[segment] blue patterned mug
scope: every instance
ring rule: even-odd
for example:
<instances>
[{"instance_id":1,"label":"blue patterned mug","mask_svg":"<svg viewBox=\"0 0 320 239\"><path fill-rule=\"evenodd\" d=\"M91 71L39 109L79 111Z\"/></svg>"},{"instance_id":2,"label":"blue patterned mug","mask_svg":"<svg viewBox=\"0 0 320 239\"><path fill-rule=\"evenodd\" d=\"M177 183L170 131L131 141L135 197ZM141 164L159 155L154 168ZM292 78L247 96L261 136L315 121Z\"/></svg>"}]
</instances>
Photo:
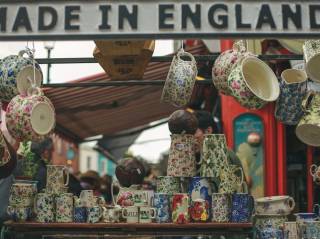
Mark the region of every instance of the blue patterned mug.
<instances>
[{"instance_id":1,"label":"blue patterned mug","mask_svg":"<svg viewBox=\"0 0 320 239\"><path fill-rule=\"evenodd\" d=\"M79 223L83 223L87 222L88 212L86 207L75 207L74 210L73 221Z\"/></svg>"},{"instance_id":2,"label":"blue patterned mug","mask_svg":"<svg viewBox=\"0 0 320 239\"><path fill-rule=\"evenodd\" d=\"M103 208L100 206L95 206L87 208L88 213L87 222L90 223L95 223L99 222L102 217L103 213Z\"/></svg>"},{"instance_id":3,"label":"blue patterned mug","mask_svg":"<svg viewBox=\"0 0 320 239\"><path fill-rule=\"evenodd\" d=\"M245 223L250 222L254 207L254 197L246 193L236 193L232 195L232 199L231 222L238 223Z\"/></svg>"},{"instance_id":4,"label":"blue patterned mug","mask_svg":"<svg viewBox=\"0 0 320 239\"><path fill-rule=\"evenodd\" d=\"M166 223L171 222L170 200L170 198L169 194L159 193L155 193L154 196L153 205L156 210L156 215L155 219L157 223Z\"/></svg>"}]
</instances>

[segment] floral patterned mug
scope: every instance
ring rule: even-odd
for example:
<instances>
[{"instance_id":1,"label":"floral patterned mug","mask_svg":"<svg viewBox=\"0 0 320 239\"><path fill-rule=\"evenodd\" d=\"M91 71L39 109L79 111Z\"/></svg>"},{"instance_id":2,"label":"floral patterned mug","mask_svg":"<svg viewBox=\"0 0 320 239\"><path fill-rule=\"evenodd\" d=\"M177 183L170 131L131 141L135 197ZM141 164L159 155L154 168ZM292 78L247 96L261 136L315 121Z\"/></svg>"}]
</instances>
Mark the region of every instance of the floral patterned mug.
<instances>
[{"instance_id":1,"label":"floral patterned mug","mask_svg":"<svg viewBox=\"0 0 320 239\"><path fill-rule=\"evenodd\" d=\"M174 194L172 197L172 208L171 206L172 212L172 222L175 223L182 224L190 222L189 207L189 195L187 194L182 193L180 194Z\"/></svg>"},{"instance_id":2,"label":"floral patterned mug","mask_svg":"<svg viewBox=\"0 0 320 239\"><path fill-rule=\"evenodd\" d=\"M320 54L320 40L306 40L303 46L304 57L306 62L306 71L308 75L313 81L320 82L319 66Z\"/></svg>"},{"instance_id":3,"label":"floral patterned mug","mask_svg":"<svg viewBox=\"0 0 320 239\"><path fill-rule=\"evenodd\" d=\"M48 98L44 96L42 92L39 88L35 88L35 90L29 90L29 94L25 96L21 95L18 95L13 98L8 105L7 109L6 118L6 123L8 130L12 137L20 141L40 141L44 138L48 136L53 130L55 126L55 111L53 106L51 102Z\"/></svg>"},{"instance_id":4,"label":"floral patterned mug","mask_svg":"<svg viewBox=\"0 0 320 239\"><path fill-rule=\"evenodd\" d=\"M54 222L55 218L54 197L52 194L42 193L38 193L35 198L34 201L34 210L36 214L36 221L39 222L45 223Z\"/></svg>"},{"instance_id":5,"label":"floral patterned mug","mask_svg":"<svg viewBox=\"0 0 320 239\"><path fill-rule=\"evenodd\" d=\"M21 50L18 55L11 55L4 58L1 65L0 70L0 99L8 102L14 97L19 94L26 95L28 90L33 84L40 88L43 76L41 69L39 64L34 61L32 52L29 50ZM25 54L28 57L24 57Z\"/></svg>"},{"instance_id":6,"label":"floral patterned mug","mask_svg":"<svg viewBox=\"0 0 320 239\"><path fill-rule=\"evenodd\" d=\"M56 222L72 222L73 220L73 194L71 193L65 193L60 195L55 198L56 206Z\"/></svg>"},{"instance_id":7,"label":"floral patterned mug","mask_svg":"<svg viewBox=\"0 0 320 239\"><path fill-rule=\"evenodd\" d=\"M181 48L173 59L167 77L163 90L161 98L161 101L170 103L177 107L185 106L189 101L191 97L193 90L197 74L197 64L194 57L190 53L186 52ZM186 61L180 57L188 57L192 60Z\"/></svg>"}]
</instances>

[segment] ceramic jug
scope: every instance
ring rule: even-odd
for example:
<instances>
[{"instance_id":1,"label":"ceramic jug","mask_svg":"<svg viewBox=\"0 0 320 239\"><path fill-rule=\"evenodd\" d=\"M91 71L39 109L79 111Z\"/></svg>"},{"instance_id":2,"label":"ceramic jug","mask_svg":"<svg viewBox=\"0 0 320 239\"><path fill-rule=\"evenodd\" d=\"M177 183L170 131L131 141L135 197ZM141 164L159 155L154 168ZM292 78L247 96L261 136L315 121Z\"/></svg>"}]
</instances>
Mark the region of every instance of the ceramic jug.
<instances>
[{"instance_id":1,"label":"ceramic jug","mask_svg":"<svg viewBox=\"0 0 320 239\"><path fill-rule=\"evenodd\" d=\"M105 206L107 207L102 207L103 211L102 220L106 223L112 223L119 222L120 220L120 215L122 210L120 206Z\"/></svg>"},{"instance_id":2,"label":"ceramic jug","mask_svg":"<svg viewBox=\"0 0 320 239\"><path fill-rule=\"evenodd\" d=\"M55 194L59 194L64 192L64 188L69 184L69 171L67 167L63 165L47 165L47 175L46 190L48 193ZM66 174L66 182L64 179L64 174Z\"/></svg>"},{"instance_id":3,"label":"ceramic jug","mask_svg":"<svg viewBox=\"0 0 320 239\"><path fill-rule=\"evenodd\" d=\"M55 125L55 111L53 106L51 102L48 98L44 96L42 91L38 88L34 88L34 90L30 88L27 96L18 95L13 98L8 105L6 113L6 125L11 136L20 141L41 141L51 133L53 132Z\"/></svg>"},{"instance_id":4,"label":"ceramic jug","mask_svg":"<svg viewBox=\"0 0 320 239\"><path fill-rule=\"evenodd\" d=\"M320 119L319 121L320 113L320 94L312 91L310 91L305 98L302 103L302 108L304 111L304 115L301 119L297 127L296 128L296 134L299 139L304 143L311 146L320 146Z\"/></svg>"},{"instance_id":5,"label":"ceramic jug","mask_svg":"<svg viewBox=\"0 0 320 239\"><path fill-rule=\"evenodd\" d=\"M163 90L161 98L161 101L170 103L177 107L185 106L189 101L191 97L193 90L197 74L197 66L196 62L194 58L190 53L186 52L181 48L173 59L167 77ZM186 57L190 58L190 61L186 61L180 57Z\"/></svg>"},{"instance_id":6,"label":"ceramic jug","mask_svg":"<svg viewBox=\"0 0 320 239\"><path fill-rule=\"evenodd\" d=\"M19 94L23 95L27 95L27 91L32 85L40 88L43 76L41 69L39 64L34 61L32 52L28 49L26 50L20 51L18 55L11 55L3 59L0 68L0 99L6 102L8 102L14 97ZM25 54L28 57L24 57Z\"/></svg>"},{"instance_id":7,"label":"ceramic jug","mask_svg":"<svg viewBox=\"0 0 320 239\"><path fill-rule=\"evenodd\" d=\"M275 228L283 228L286 221L287 223L288 219L287 216L283 215L273 214L275 215L255 215L254 218L254 224L256 229L260 230L267 227L269 223L270 224L271 222L272 227Z\"/></svg>"},{"instance_id":8,"label":"ceramic jug","mask_svg":"<svg viewBox=\"0 0 320 239\"><path fill-rule=\"evenodd\" d=\"M248 56L253 56L255 55L247 51L246 46L246 41L240 40L233 45L233 49L224 52L216 59L212 69L212 77L214 85L219 91L220 92L226 95L230 95L231 91L228 85L228 78L231 71L242 58Z\"/></svg>"},{"instance_id":9,"label":"ceramic jug","mask_svg":"<svg viewBox=\"0 0 320 239\"><path fill-rule=\"evenodd\" d=\"M292 125L296 125L299 121L303 115L303 111L301 105L302 101L305 96L307 92L307 76L305 72L300 70L292 69L288 69L283 71L281 75L280 91L280 95L276 103L275 113L275 117L280 121L285 124Z\"/></svg>"},{"instance_id":10,"label":"ceramic jug","mask_svg":"<svg viewBox=\"0 0 320 239\"><path fill-rule=\"evenodd\" d=\"M218 178L220 176L220 172L221 168L228 164L227 157L227 148L226 139L224 134L205 134L204 137L202 149L202 156L200 161L199 164L201 164L200 169L200 176L203 177L214 177Z\"/></svg>"},{"instance_id":11,"label":"ceramic jug","mask_svg":"<svg viewBox=\"0 0 320 239\"><path fill-rule=\"evenodd\" d=\"M117 196L114 200L114 205L118 205L122 207L134 206L135 204L135 192L139 190L141 186L137 185L132 185L129 187L121 187ZM137 199L140 197L136 197Z\"/></svg>"},{"instance_id":12,"label":"ceramic jug","mask_svg":"<svg viewBox=\"0 0 320 239\"><path fill-rule=\"evenodd\" d=\"M259 237L259 239L283 239L288 238L285 235L286 232L278 228L276 228L272 227L272 223L269 221L267 225L267 227L263 228L258 231Z\"/></svg>"},{"instance_id":13,"label":"ceramic jug","mask_svg":"<svg viewBox=\"0 0 320 239\"><path fill-rule=\"evenodd\" d=\"M318 185L320 185L320 167L316 166L318 165L312 164L314 165L311 165L310 169L310 173L313 179L313 182L317 184Z\"/></svg>"},{"instance_id":14,"label":"ceramic jug","mask_svg":"<svg viewBox=\"0 0 320 239\"><path fill-rule=\"evenodd\" d=\"M273 71L266 63L259 59L255 57L247 57L243 58L231 72L228 78L228 85L231 90L231 95L237 100L239 104L249 109L260 109L265 106L269 102L276 101L280 93L280 89L277 77Z\"/></svg>"},{"instance_id":15,"label":"ceramic jug","mask_svg":"<svg viewBox=\"0 0 320 239\"><path fill-rule=\"evenodd\" d=\"M308 75L313 81L320 82L319 61L320 63L320 40L306 40L303 46L304 57L306 62L306 71Z\"/></svg>"},{"instance_id":16,"label":"ceramic jug","mask_svg":"<svg viewBox=\"0 0 320 239\"><path fill-rule=\"evenodd\" d=\"M224 165L226 166L221 168L220 179L219 189L218 192L221 193L232 193L236 192L239 187L243 185L244 180L244 176L242 168L238 166L234 165Z\"/></svg>"},{"instance_id":17,"label":"ceramic jug","mask_svg":"<svg viewBox=\"0 0 320 239\"><path fill-rule=\"evenodd\" d=\"M195 139L193 135L187 134L172 134L171 137L171 143L168 161L167 174L168 176L181 177L192 177L196 175L196 161L194 147L195 149Z\"/></svg>"},{"instance_id":18,"label":"ceramic jug","mask_svg":"<svg viewBox=\"0 0 320 239\"><path fill-rule=\"evenodd\" d=\"M256 214L271 215L277 214L280 215L289 215L294 208L295 206L295 202L293 198L289 196L272 196L270 197L265 197L259 198L255 200L255 210Z\"/></svg>"}]
</instances>

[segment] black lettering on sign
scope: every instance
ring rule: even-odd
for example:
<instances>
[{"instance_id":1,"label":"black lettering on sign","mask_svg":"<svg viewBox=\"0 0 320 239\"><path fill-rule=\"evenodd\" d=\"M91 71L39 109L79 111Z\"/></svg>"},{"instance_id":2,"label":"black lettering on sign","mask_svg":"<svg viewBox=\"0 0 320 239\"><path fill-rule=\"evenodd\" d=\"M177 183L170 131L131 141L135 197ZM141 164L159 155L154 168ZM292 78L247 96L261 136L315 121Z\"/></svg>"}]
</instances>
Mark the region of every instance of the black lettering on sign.
<instances>
[{"instance_id":1,"label":"black lettering on sign","mask_svg":"<svg viewBox=\"0 0 320 239\"><path fill-rule=\"evenodd\" d=\"M265 4L263 4L260 10L258 19L256 29L261 29L263 25L268 24L271 28L272 29L276 29L276 25L273 18L269 5Z\"/></svg>"},{"instance_id":2,"label":"black lettering on sign","mask_svg":"<svg viewBox=\"0 0 320 239\"><path fill-rule=\"evenodd\" d=\"M1 32L5 32L6 31L7 19L7 7L1 7L0 10L0 28Z\"/></svg>"},{"instance_id":3,"label":"black lettering on sign","mask_svg":"<svg viewBox=\"0 0 320 239\"><path fill-rule=\"evenodd\" d=\"M228 15L224 15L220 14L218 17L218 22L215 21L215 13L220 10L221 12L221 10L227 13L228 13L228 6L224 4L216 4L212 6L211 6L208 12L208 19L211 26L219 29L228 28Z\"/></svg>"},{"instance_id":4,"label":"black lettering on sign","mask_svg":"<svg viewBox=\"0 0 320 239\"><path fill-rule=\"evenodd\" d=\"M65 30L79 30L80 28L80 26L78 25L72 24L72 21L79 20L80 16L79 17L80 6L66 6L65 9Z\"/></svg>"},{"instance_id":5,"label":"black lettering on sign","mask_svg":"<svg viewBox=\"0 0 320 239\"><path fill-rule=\"evenodd\" d=\"M295 5L295 9L296 8L295 12L292 10L289 4L283 4L282 7L282 15L283 29L289 29L289 18L298 30L302 28L301 9L301 5Z\"/></svg>"},{"instance_id":6,"label":"black lettering on sign","mask_svg":"<svg viewBox=\"0 0 320 239\"><path fill-rule=\"evenodd\" d=\"M30 21L28 14L27 9L26 7L19 7L18 12L15 19L13 26L12 31L16 32L22 27L26 29L28 31L32 31L32 29Z\"/></svg>"},{"instance_id":7,"label":"black lettering on sign","mask_svg":"<svg viewBox=\"0 0 320 239\"><path fill-rule=\"evenodd\" d=\"M174 5L172 4L160 4L159 7L159 29L174 29L174 24L170 24L165 21L169 19L172 20L174 19L174 16L172 12L168 12L168 10L174 10Z\"/></svg>"},{"instance_id":8,"label":"black lettering on sign","mask_svg":"<svg viewBox=\"0 0 320 239\"><path fill-rule=\"evenodd\" d=\"M38 29L39 31L44 30L49 30L53 29L56 25L57 24L58 16L57 12L54 8L46 6L43 6L39 7L38 25ZM48 23L45 23L45 19L46 15L50 15L51 19L52 20Z\"/></svg>"},{"instance_id":9,"label":"black lettering on sign","mask_svg":"<svg viewBox=\"0 0 320 239\"><path fill-rule=\"evenodd\" d=\"M193 12L188 4L182 4L182 29L186 29L187 27L187 20L190 19L194 27L197 29L201 28L201 6L200 4L196 4L195 7L195 11Z\"/></svg>"},{"instance_id":10,"label":"black lettering on sign","mask_svg":"<svg viewBox=\"0 0 320 239\"><path fill-rule=\"evenodd\" d=\"M246 29L250 28L249 29L251 28L251 24L249 23L243 23L242 20L242 5L240 4L236 4L235 7L236 23L236 24L237 29L241 29L248 28Z\"/></svg>"},{"instance_id":11,"label":"black lettering on sign","mask_svg":"<svg viewBox=\"0 0 320 239\"><path fill-rule=\"evenodd\" d=\"M119 5L119 17L118 19L119 29L124 29L124 20L126 19L130 25L131 29L137 29L138 23L138 6L133 4L132 13L129 12L126 5Z\"/></svg>"},{"instance_id":12,"label":"black lettering on sign","mask_svg":"<svg viewBox=\"0 0 320 239\"><path fill-rule=\"evenodd\" d=\"M310 22L310 28L313 29L319 29L320 27L320 23L317 22L317 13L319 13L320 9L320 5L311 5L309 6ZM318 15L319 17L319 14Z\"/></svg>"},{"instance_id":13,"label":"black lettering on sign","mask_svg":"<svg viewBox=\"0 0 320 239\"><path fill-rule=\"evenodd\" d=\"M107 30L111 29L111 27L108 23L108 13L111 9L111 6L109 5L100 5L99 8L101 12L102 16L101 26L100 24L99 26L99 30Z\"/></svg>"}]
</instances>

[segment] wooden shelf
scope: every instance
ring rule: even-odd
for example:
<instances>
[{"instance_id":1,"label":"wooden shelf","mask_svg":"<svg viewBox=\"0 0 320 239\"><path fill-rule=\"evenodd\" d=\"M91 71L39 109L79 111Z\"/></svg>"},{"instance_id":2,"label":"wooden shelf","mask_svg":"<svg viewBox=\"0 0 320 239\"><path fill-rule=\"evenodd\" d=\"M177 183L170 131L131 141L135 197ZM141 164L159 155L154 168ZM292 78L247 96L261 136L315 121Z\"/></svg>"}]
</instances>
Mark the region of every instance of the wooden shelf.
<instances>
[{"instance_id":1,"label":"wooden shelf","mask_svg":"<svg viewBox=\"0 0 320 239\"><path fill-rule=\"evenodd\" d=\"M30 222L20 223L9 221L4 224L14 236L21 235L31 235L35 236L46 235L80 235L91 234L109 236L115 235L130 236L144 235L147 236L180 236L189 235L187 236L196 235L245 235L250 238L252 234L253 227L252 223L195 223L181 224L165 223L161 224L157 223L150 223L146 224L140 223L97 223L93 224L85 223L44 223Z\"/></svg>"}]
</instances>

